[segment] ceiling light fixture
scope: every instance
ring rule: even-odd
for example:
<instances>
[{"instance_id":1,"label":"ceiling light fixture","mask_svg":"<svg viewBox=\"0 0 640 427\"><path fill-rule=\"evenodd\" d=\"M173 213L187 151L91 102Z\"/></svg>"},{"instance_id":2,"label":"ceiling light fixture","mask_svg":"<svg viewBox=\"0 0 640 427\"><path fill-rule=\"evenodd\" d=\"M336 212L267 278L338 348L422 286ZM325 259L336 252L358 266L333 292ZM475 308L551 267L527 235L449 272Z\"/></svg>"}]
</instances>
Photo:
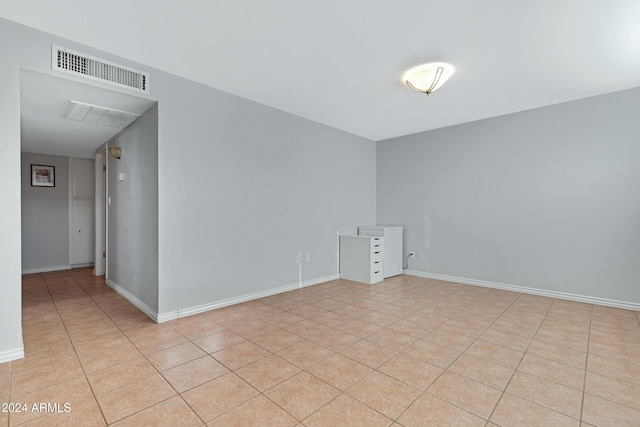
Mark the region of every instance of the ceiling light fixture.
<instances>
[{"instance_id":1,"label":"ceiling light fixture","mask_svg":"<svg viewBox=\"0 0 640 427\"><path fill-rule=\"evenodd\" d=\"M115 146L111 146L113 147L109 147L109 152L113 158L114 157L116 159L121 159L122 154L122 150L121 147Z\"/></svg>"},{"instance_id":2,"label":"ceiling light fixture","mask_svg":"<svg viewBox=\"0 0 640 427\"><path fill-rule=\"evenodd\" d=\"M424 93L428 95L439 88L452 76L455 71L455 67L446 63L439 62L435 63L430 63L418 66L411 69L406 72L403 77L404 82L412 89L419 92Z\"/></svg>"}]
</instances>

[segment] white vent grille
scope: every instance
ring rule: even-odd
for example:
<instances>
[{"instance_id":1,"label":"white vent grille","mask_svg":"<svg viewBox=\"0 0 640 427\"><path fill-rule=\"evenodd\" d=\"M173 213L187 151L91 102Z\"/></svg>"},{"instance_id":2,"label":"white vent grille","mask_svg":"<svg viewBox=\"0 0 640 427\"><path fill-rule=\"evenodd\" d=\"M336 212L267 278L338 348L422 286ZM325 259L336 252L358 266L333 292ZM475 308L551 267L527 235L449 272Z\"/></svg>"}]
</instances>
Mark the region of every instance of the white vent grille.
<instances>
[{"instance_id":1,"label":"white vent grille","mask_svg":"<svg viewBox=\"0 0 640 427\"><path fill-rule=\"evenodd\" d=\"M64 117L67 119L72 120L121 128L125 128L139 117L139 114L127 112L110 108L83 103L71 100L69 107Z\"/></svg>"},{"instance_id":2,"label":"white vent grille","mask_svg":"<svg viewBox=\"0 0 640 427\"><path fill-rule=\"evenodd\" d=\"M136 70L93 57L58 46L52 44L52 69L85 77L94 80L143 93L149 93L148 83L149 77L148 73Z\"/></svg>"}]
</instances>

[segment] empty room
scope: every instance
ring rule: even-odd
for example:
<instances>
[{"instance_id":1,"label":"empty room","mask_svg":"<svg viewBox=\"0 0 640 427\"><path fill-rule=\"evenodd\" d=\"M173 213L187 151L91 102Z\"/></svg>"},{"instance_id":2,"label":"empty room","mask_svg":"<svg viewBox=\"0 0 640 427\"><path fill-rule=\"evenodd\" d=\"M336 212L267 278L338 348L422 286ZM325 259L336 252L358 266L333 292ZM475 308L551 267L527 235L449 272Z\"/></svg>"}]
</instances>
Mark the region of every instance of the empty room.
<instances>
[{"instance_id":1,"label":"empty room","mask_svg":"<svg viewBox=\"0 0 640 427\"><path fill-rule=\"evenodd\" d=\"M43 2L5 1L0 8L0 192L4 226L0 247L0 426L517 426L640 426L640 167L640 3L630 0L517 2L502 0L324 2L270 1Z\"/></svg>"}]
</instances>

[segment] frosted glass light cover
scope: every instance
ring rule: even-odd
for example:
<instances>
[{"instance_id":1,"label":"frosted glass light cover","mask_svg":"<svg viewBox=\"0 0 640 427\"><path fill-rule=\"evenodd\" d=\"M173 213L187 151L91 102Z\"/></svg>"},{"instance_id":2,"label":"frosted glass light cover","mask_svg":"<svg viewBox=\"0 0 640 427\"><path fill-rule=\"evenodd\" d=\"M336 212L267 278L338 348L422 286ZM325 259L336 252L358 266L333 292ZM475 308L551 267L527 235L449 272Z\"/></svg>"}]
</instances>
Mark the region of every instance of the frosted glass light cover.
<instances>
[{"instance_id":1,"label":"frosted glass light cover","mask_svg":"<svg viewBox=\"0 0 640 427\"><path fill-rule=\"evenodd\" d=\"M408 70L403 76L403 81L411 88L419 92L426 93L428 94L437 90L455 73L455 67L446 63L439 62L421 65Z\"/></svg>"}]
</instances>

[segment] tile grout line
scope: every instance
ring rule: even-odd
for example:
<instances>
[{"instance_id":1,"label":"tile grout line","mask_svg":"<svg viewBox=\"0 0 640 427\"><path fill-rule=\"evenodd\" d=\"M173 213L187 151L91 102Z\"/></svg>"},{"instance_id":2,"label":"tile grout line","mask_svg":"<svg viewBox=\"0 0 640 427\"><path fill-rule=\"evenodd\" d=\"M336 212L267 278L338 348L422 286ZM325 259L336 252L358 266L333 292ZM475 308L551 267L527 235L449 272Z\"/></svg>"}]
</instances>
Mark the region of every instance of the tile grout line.
<instances>
[{"instance_id":1,"label":"tile grout line","mask_svg":"<svg viewBox=\"0 0 640 427\"><path fill-rule=\"evenodd\" d=\"M286 379L272 386L268 390L261 391L256 388L252 384L248 383L247 384L257 390L259 394L277 406L291 416L300 423L312 416L314 414L340 397L340 396L345 395L350 398L354 398L347 394L346 393L347 390L341 390L314 375L306 370L311 367L316 365L332 356L330 355L306 368L302 369L300 366L294 365L302 371L293 376ZM306 416L302 419L300 419L269 397L265 394L267 391L272 389L285 382L291 378L301 373L304 372L311 376L312 376L320 381L324 384L326 384L331 387L339 391L339 393L331 399L316 409L311 413ZM279 355L272 351L263 347L249 339L247 340L259 346L277 357L278 357L288 363L291 363ZM375 409L370 407L363 402L360 402L369 408L379 413L386 418L391 420L393 422L389 417L381 413ZM353 345L366 339L353 335L353 336L358 338L359 340L346 347L347 348ZM213 419L218 418L228 412L235 408L234 407L220 414ZM313 342L309 338L298 335L293 333L302 339L308 341ZM289 345L282 348L278 349L278 351L291 347L297 343L294 343ZM333 355L338 354L342 354L337 351L334 351L323 346L325 348L333 352ZM274 325L272 326L277 326L278 330L288 331L282 327ZM285 310L285 312L289 312L292 310L298 309L300 307L297 307L290 310ZM354 318L346 316L353 320L357 320L360 316ZM352 387L360 381L358 381L349 387L350 389ZM340 330L333 327L329 327L333 330ZM246 401L236 406L237 407L245 403ZM299 322L294 322L293 324L300 322L304 320L300 320ZM342 331L343 332L350 335L348 332ZM372 369L372 372L376 371L376 369ZM370 310L369 312L376 311L374 310ZM239 377L241 379L246 382L243 378ZM343 357L349 358L348 357L343 355ZM290 324L285 326L291 326ZM266 355L262 358L267 357ZM249 363L254 363L253 361ZM355 361L356 363L360 362ZM367 314L363 314L363 316L365 315ZM332 310L327 310L330 311ZM263 319L258 319L261 320ZM267 334L262 334L265 335ZM349 359L352 360L354 359ZM242 365L245 366L247 365Z\"/></svg>"},{"instance_id":2,"label":"tile grout line","mask_svg":"<svg viewBox=\"0 0 640 427\"><path fill-rule=\"evenodd\" d=\"M164 402L176 396L178 396L202 423L206 426L206 423L200 416L184 399L178 391L164 376L138 347L116 321L90 296L91 298L102 311L109 318L128 341L140 354L145 361L149 364L156 374L158 374L167 385L173 389L176 394L175 396L171 396L133 413L129 414L123 418L113 421L116 423L126 419ZM141 380L140 378L137 381L127 384L109 391L110 392L127 386ZM189 343L191 341L172 327L170 328L185 338ZM95 399L102 412L102 408L98 401L96 395ZM108 427L110 424L106 420L105 416L105 422ZM121 365L129 362L124 362L113 366ZM143 379L150 378L149 377L141 378Z\"/></svg>"},{"instance_id":3,"label":"tile grout line","mask_svg":"<svg viewBox=\"0 0 640 427\"><path fill-rule=\"evenodd\" d=\"M499 404L503 398L513 378L518 371L518 369L528 351L543 323L545 318L547 317L552 307L555 302L555 299L547 309L544 316L541 321L536 331L531 338L527 347L522 353L523 353L521 358L517 365L514 369L512 374L504 388L501 392L501 394L488 417L486 421L489 422ZM514 303L523 296L521 294L514 302ZM522 400L527 400L526 398Z\"/></svg>"},{"instance_id":4,"label":"tile grout line","mask_svg":"<svg viewBox=\"0 0 640 427\"><path fill-rule=\"evenodd\" d=\"M9 382L8 399L7 404L11 403L11 398L13 382L13 361L9 363ZM8 411L7 418L7 427L11 427L11 411Z\"/></svg>"},{"instance_id":5,"label":"tile grout line","mask_svg":"<svg viewBox=\"0 0 640 427\"><path fill-rule=\"evenodd\" d=\"M589 393L590 396L627 408L640 413L640 409L628 405L628 404L613 400L607 397L597 395ZM594 372L594 374L607 378L614 381L632 385L640 387L640 382L636 383L629 381L624 380L608 375L602 373ZM586 368L588 367L588 362L589 352L587 358L585 365L585 378L583 398L584 400L584 395L586 395L586 376L588 372ZM606 360L627 365L627 362L619 362L614 359L609 358L604 356L596 356ZM640 312L636 312L636 315L640 315ZM591 322L590 324L590 335L591 333ZM637 366L640 368L640 365ZM589 344L590 346L590 339ZM632 366L636 365L629 365Z\"/></svg>"},{"instance_id":6,"label":"tile grout line","mask_svg":"<svg viewBox=\"0 0 640 427\"><path fill-rule=\"evenodd\" d=\"M579 418L576 418L552 408L546 406L529 400L518 396L517 397L531 403L542 407L567 417L571 418L580 422L581 420L581 413ZM556 303L557 299L553 299L553 302L545 314L545 316L538 329L531 340L530 344L525 351L523 357L527 354L530 346L533 342L540 328L544 322L544 319L546 319L554 304ZM548 381L561 386L569 388L574 389L563 384L557 383L554 381L546 380ZM560 346L569 349L576 351L579 351L569 347ZM545 380L536 375L528 374L540 379ZM582 399L584 399L584 388L582 394ZM585 366L585 380L586 378L586 364ZM594 305L590 304L592 311ZM503 396L506 392L507 385L503 394ZM517 373L517 367L513 374ZM546 360L553 360L540 357ZM522 361L522 358L518 366L518 368ZM541 342L546 342L545 340ZM565 363L557 362L563 364ZM502 399L502 395L501 397L500 399ZM512 381L510 380L509 383Z\"/></svg>"},{"instance_id":7,"label":"tile grout line","mask_svg":"<svg viewBox=\"0 0 640 427\"><path fill-rule=\"evenodd\" d=\"M426 389L421 392L394 420L396 422L420 397L427 393L429 389L444 373L448 371L451 366L478 340L482 334L480 336L473 338L472 343L467 346L464 351L461 351L459 355L451 362L443 370L429 385ZM495 409L501 398L501 397L497 400L493 410L489 417L485 420L477 415L472 413L465 408L461 408L451 402L446 401L438 397L431 394L427 394L431 397L435 398L464 411L485 421L485 424L488 423L488 420ZM486 332L490 327L521 297L517 297L510 305L505 308L499 316L495 318L493 322L482 331L482 333ZM434 330L443 325L446 321L445 321L431 331L424 335L423 338L425 337ZM455 317L455 313L447 319L447 321ZM472 378L464 377L474 381ZM486 385L478 381L476 381L481 384ZM450 347L443 346L442 347L448 348Z\"/></svg>"},{"instance_id":8,"label":"tile grout line","mask_svg":"<svg viewBox=\"0 0 640 427\"><path fill-rule=\"evenodd\" d=\"M96 394L89 380L85 369L81 361L79 356L75 345L72 339L67 326L63 318L60 314L58 306L45 279L45 285L51 297L53 303L64 327L72 347L76 356L76 358L84 375L84 379L85 379L90 389L97 407L98 407L105 423L108 426L107 420L102 408L97 399ZM72 278L76 284L95 305L98 309L102 310L100 308L86 291L71 274L68 275Z\"/></svg>"},{"instance_id":9,"label":"tile grout line","mask_svg":"<svg viewBox=\"0 0 640 427\"><path fill-rule=\"evenodd\" d=\"M254 389L258 394L232 407L217 415L208 422L210 422L237 408L242 405L258 396L262 396L277 406L288 414L294 419L299 422L303 422L300 420L276 402L269 398L265 393L267 391L288 380L290 377L274 385L268 389L263 392L237 374L236 375L235 371L226 365L221 361L216 359L213 355L198 345L192 340L179 332L175 328L171 327L174 331L180 334L192 344L197 347L204 351L207 355L226 368L230 372L223 374L223 375L232 374L238 378L250 387ZM255 362L271 355L275 356L288 363L290 363L275 353L268 349L263 347L249 339L242 336L245 341L250 342L254 344L268 352L269 354L263 356L253 361L239 367L236 370L249 364ZM177 393L180 397L185 403L198 417L206 425L207 423L184 399L180 393ZM192 390L202 385L213 381L217 378L222 377L220 376L201 384L197 385L186 391ZM260 318L250 315L253 318L245 323L256 320L265 321ZM265 322L277 328L276 330L280 330L287 331L281 327L272 324L268 322ZM217 350L218 351L237 345L241 343L237 343ZM289 345L282 348L278 349L278 351L295 345L295 343ZM221 332L227 330L232 331L227 327L223 326L225 329L222 331L218 331ZM270 332L268 332L259 336L265 335ZM206 336L216 334L213 333ZM199 337L195 339L199 339L203 337ZM305 372L305 370L301 370L301 372ZM189 363L188 361L183 364ZM289 312L285 310L284 312Z\"/></svg>"},{"instance_id":10,"label":"tile grout line","mask_svg":"<svg viewBox=\"0 0 640 427\"><path fill-rule=\"evenodd\" d=\"M449 365L445 368L443 370L430 384L425 390L420 391L420 392L393 420L394 422L398 423L397 419L398 420L408 409L414 403L423 395L427 393L427 391L431 385L437 381L444 373L448 371L449 367L454 364L457 359L465 352L463 350L453 361L449 363ZM428 332L423 335L416 341L419 341L430 334L432 332L443 325L448 321L454 318L454 317L461 312L456 312L448 317L442 322L437 326L432 329ZM463 408L459 408L458 406L454 405L450 402L445 401L436 396L428 395L440 400L449 404L455 406L464 411L476 417L476 415ZM387 361L385 362L373 370L373 372L377 372L384 375L389 376L383 372L378 370L379 367L384 365ZM451 295L451 294L456 292L454 291L448 294L437 299L439 300L443 300ZM397 353L394 357L401 353L415 343L413 343ZM391 378L409 386L414 387L401 380L396 378ZM477 339L476 337L473 342L467 346L467 348L473 344ZM354 383L350 388L354 387L357 383ZM440 344L432 343L432 344L440 346ZM442 347L451 349L450 347L442 346ZM459 350L452 349L450 350L457 351ZM415 312L420 311L419 309ZM488 326L485 330L489 328ZM472 336L468 338L473 338ZM408 357L412 356L407 355ZM358 383L362 380L361 379ZM429 306L425 307L426 308ZM398 322L393 322L396 323ZM448 331L451 332L453 331ZM421 359L416 359L419 360ZM429 362L424 362L427 363Z\"/></svg>"},{"instance_id":11,"label":"tile grout line","mask_svg":"<svg viewBox=\"0 0 640 427\"><path fill-rule=\"evenodd\" d=\"M582 425L583 422L584 403L586 391L587 373L589 362L589 356L590 352L589 351L591 343L591 334L593 310L593 306L591 306L591 311L589 321L589 329L587 341L587 350L585 359L584 374L583 383L582 396L580 410L580 416L579 420Z\"/></svg>"},{"instance_id":12,"label":"tile grout line","mask_svg":"<svg viewBox=\"0 0 640 427\"><path fill-rule=\"evenodd\" d=\"M237 376L244 382L256 390L259 394L277 406L291 416L300 423L304 420L297 418L297 417L268 396L265 394L267 391L272 389L301 373L304 372L312 376L325 384L327 384L334 389L335 387L327 383L323 380L315 376L307 371L308 367L304 369L296 365L294 365L302 371L278 383L273 385L268 389L261 391L251 384L247 382L243 378L238 376L235 372L221 362L221 361L217 361L224 366ZM291 363L276 353L280 351L293 346L298 343L293 343L284 347L280 348L275 352L261 346L257 343L254 342L250 339L244 339L251 342L269 352L269 353L288 363ZM310 417L315 413L345 393L345 391L337 389L340 392L336 396L315 410L304 418L302 419L306 419ZM280 330L284 331L289 332L299 337L303 340L313 342L309 338L303 337L287 330L286 327L303 321L308 318L304 318L304 319L282 327L271 324L279 329L276 330ZM234 409L243 404L247 402L245 401L234 407L230 408L226 411L220 414L213 419L218 418ZM319 363L332 356L327 356L327 357L311 365L312 366ZM296 307L289 310L285 310L285 312L290 312L291 310L295 310L300 307ZM269 356L266 355L256 360L256 361ZM364 340L364 338L357 337L360 339L357 342ZM359 318L350 318L354 320ZM243 365L244 367L250 363ZM253 319L263 320L256 318ZM250 400L256 397L252 397ZM254 363L255 361L249 362ZM335 329L334 327L330 329ZM339 352L334 352L335 354ZM211 355L210 353L207 354ZM387 418L389 417L384 416ZM264 321L269 322L265 320ZM276 331L271 331L274 332ZM267 334L262 334L265 335ZM228 346L231 347L233 346Z\"/></svg>"},{"instance_id":13,"label":"tile grout line","mask_svg":"<svg viewBox=\"0 0 640 427\"><path fill-rule=\"evenodd\" d=\"M45 284L50 294L59 316L64 326L79 363L93 396L95 402L100 411L106 426L110 425L107 420L102 407L99 402L94 388L89 380L88 375L80 359L72 339L69 333L66 325L59 311L55 300L51 294L45 279ZM136 349L140 354L152 367L156 372L161 375L149 361L143 353L138 349L125 332L101 306L72 275L70 275L76 283L76 284L94 304L118 329ZM143 408L143 409L127 416L121 419L115 420L114 423L122 420L135 414L147 409L149 408ZM168 398L156 403L157 404L163 402L171 398ZM130 383L114 389L116 390L132 383ZM123 362L113 366L115 366L123 364L128 362Z\"/></svg>"},{"instance_id":14,"label":"tile grout line","mask_svg":"<svg viewBox=\"0 0 640 427\"><path fill-rule=\"evenodd\" d=\"M63 327L68 338L70 344L73 349L76 359L89 386L91 390L93 396L95 401L95 395L87 378L86 377L86 373L80 361L70 336L66 325L60 313L56 300L51 292L50 286L47 282L46 278L43 273L39 273L40 277L48 295L51 303L55 308L58 318ZM67 272L68 277L73 280L74 284L73 288L80 287L84 291L76 280L77 279ZM45 414L41 416L33 419L44 418L49 414ZM36 392L42 388L38 388L31 391L32 392ZM52 387L61 383L57 383L46 387ZM72 379L63 381L63 383L74 380ZM90 400L88 398L84 400ZM105 426L106 424L106 418L105 420ZM27 422L32 420L28 420ZM103 417L104 420L104 414Z\"/></svg>"}]
</instances>

